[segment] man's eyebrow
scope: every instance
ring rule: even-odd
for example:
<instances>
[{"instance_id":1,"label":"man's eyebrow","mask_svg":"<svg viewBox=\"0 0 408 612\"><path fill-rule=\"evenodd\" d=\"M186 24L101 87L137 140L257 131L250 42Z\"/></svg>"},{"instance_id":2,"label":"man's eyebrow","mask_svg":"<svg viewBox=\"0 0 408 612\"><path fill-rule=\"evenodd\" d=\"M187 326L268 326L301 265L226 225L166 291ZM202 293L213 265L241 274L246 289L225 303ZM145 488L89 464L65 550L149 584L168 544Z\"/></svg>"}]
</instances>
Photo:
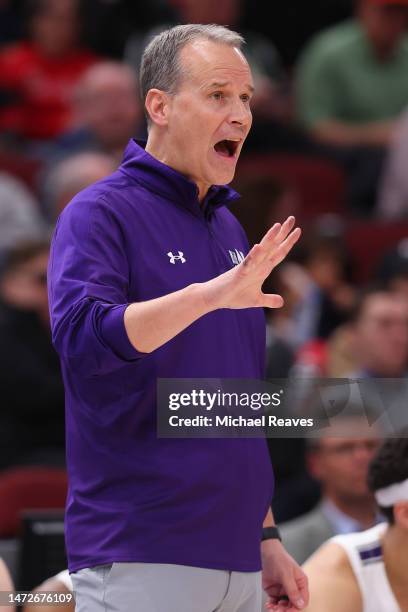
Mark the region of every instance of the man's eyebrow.
<instances>
[{"instance_id":1,"label":"man's eyebrow","mask_svg":"<svg viewBox=\"0 0 408 612\"><path fill-rule=\"evenodd\" d=\"M222 88L227 86L230 85L230 81L213 81L208 87L209 89L218 88ZM254 93L255 89L251 84L247 84L246 87L251 93Z\"/></svg>"}]
</instances>

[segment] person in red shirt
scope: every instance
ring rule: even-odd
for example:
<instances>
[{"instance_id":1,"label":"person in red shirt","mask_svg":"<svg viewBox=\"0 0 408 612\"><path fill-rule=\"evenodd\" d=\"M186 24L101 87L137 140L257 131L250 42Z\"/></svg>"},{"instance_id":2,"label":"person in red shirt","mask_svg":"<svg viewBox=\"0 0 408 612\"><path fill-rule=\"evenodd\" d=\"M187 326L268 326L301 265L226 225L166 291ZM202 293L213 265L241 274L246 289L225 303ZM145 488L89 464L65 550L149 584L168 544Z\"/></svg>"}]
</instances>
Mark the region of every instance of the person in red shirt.
<instances>
[{"instance_id":1,"label":"person in red shirt","mask_svg":"<svg viewBox=\"0 0 408 612\"><path fill-rule=\"evenodd\" d=\"M97 61L97 57L91 52L83 48L79 45L81 27L78 0L32 0L28 5L28 21L29 39L4 48L0 54L0 97L2 104L0 110L0 130L32 140L45 140L54 138L63 132L71 125L71 100L74 88L85 71Z\"/></svg>"}]
</instances>

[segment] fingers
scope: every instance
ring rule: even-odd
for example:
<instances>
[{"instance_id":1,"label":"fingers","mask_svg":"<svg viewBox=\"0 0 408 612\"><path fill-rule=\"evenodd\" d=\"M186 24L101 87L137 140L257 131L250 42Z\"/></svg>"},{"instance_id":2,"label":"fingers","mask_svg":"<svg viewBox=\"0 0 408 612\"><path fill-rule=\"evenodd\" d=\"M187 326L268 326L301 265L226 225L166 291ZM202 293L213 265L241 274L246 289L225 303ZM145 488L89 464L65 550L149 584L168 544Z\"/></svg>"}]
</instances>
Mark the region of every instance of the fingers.
<instances>
[{"instance_id":1,"label":"fingers","mask_svg":"<svg viewBox=\"0 0 408 612\"><path fill-rule=\"evenodd\" d=\"M268 231L262 239L260 243L261 246L265 248L269 249L271 244L273 244L280 234L283 226L279 223L275 223Z\"/></svg>"},{"instance_id":2,"label":"fingers","mask_svg":"<svg viewBox=\"0 0 408 612\"><path fill-rule=\"evenodd\" d=\"M275 294L262 294L262 307L267 308L280 308L284 305L284 301L282 297L282 296Z\"/></svg>"},{"instance_id":3,"label":"fingers","mask_svg":"<svg viewBox=\"0 0 408 612\"><path fill-rule=\"evenodd\" d=\"M295 223L295 216L291 216L286 219L286 220L281 227L277 237L277 242L281 242L286 239L289 233L293 228Z\"/></svg>"},{"instance_id":4,"label":"fingers","mask_svg":"<svg viewBox=\"0 0 408 612\"><path fill-rule=\"evenodd\" d=\"M267 609L277 612L280 612L284 610L293 612L304 609L309 602L308 580L306 574L299 568L295 568L298 570L292 575L286 576L285 582L281 584L279 589L266 589L267 592L270 598L266 606Z\"/></svg>"},{"instance_id":5,"label":"fingers","mask_svg":"<svg viewBox=\"0 0 408 612\"><path fill-rule=\"evenodd\" d=\"M308 578L305 572L300 568L298 568L298 574L295 579L297 584L300 595L300 599L304 601L306 605L309 603L310 594L309 593L309 588L308 584L309 584Z\"/></svg>"},{"instance_id":6,"label":"fingers","mask_svg":"<svg viewBox=\"0 0 408 612\"><path fill-rule=\"evenodd\" d=\"M264 251L260 244L255 244L248 254L245 258L241 265L246 273L252 272L253 268L261 264L264 258Z\"/></svg>"},{"instance_id":7,"label":"fingers","mask_svg":"<svg viewBox=\"0 0 408 612\"><path fill-rule=\"evenodd\" d=\"M272 253L268 260L272 266L275 267L286 257L289 252L300 238L302 232L300 228L295 228L286 238Z\"/></svg>"},{"instance_id":8,"label":"fingers","mask_svg":"<svg viewBox=\"0 0 408 612\"><path fill-rule=\"evenodd\" d=\"M306 603L298 586L296 581L291 578L287 578L285 586L284 584L286 594L291 605L286 607L293 607L294 610L301 610L305 607Z\"/></svg>"},{"instance_id":9,"label":"fingers","mask_svg":"<svg viewBox=\"0 0 408 612\"><path fill-rule=\"evenodd\" d=\"M264 250L264 254L265 258L271 255L271 249L274 249L282 243L287 237L289 233L294 226L295 222L295 217L289 216L283 224L275 223L265 235L261 241L260 245Z\"/></svg>"},{"instance_id":10,"label":"fingers","mask_svg":"<svg viewBox=\"0 0 408 612\"><path fill-rule=\"evenodd\" d=\"M273 598L265 605L266 609L270 610L274 612L296 612L303 609L304 606L299 607L286 598L282 597L280 598Z\"/></svg>"},{"instance_id":11,"label":"fingers","mask_svg":"<svg viewBox=\"0 0 408 612\"><path fill-rule=\"evenodd\" d=\"M267 261L272 261L272 258L278 258L282 255L281 261L297 241L301 233L299 228L290 234L296 219L292 216L287 218L283 224L275 223L269 230L262 239L261 242L253 247L243 262L243 266L252 268Z\"/></svg>"}]
</instances>

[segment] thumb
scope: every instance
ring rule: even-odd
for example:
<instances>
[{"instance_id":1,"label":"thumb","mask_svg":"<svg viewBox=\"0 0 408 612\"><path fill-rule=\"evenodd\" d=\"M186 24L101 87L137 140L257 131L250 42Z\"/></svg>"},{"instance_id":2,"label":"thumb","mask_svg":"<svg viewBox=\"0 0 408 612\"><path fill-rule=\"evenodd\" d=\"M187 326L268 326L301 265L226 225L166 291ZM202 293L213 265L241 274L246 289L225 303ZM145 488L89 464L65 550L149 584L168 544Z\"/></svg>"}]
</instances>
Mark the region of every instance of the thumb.
<instances>
[{"instance_id":1,"label":"thumb","mask_svg":"<svg viewBox=\"0 0 408 612\"><path fill-rule=\"evenodd\" d=\"M281 308L284 304L284 302L283 297L277 294L266 294L262 293L262 303L261 305L266 308Z\"/></svg>"}]
</instances>

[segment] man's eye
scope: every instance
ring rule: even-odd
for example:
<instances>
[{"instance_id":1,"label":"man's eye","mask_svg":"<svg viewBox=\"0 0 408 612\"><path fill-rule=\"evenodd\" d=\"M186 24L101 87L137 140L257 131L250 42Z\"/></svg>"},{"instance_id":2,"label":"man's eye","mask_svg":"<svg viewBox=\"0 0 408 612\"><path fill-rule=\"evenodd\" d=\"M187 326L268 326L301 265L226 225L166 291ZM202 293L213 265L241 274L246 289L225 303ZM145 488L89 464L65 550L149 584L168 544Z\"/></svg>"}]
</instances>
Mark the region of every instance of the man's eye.
<instances>
[{"instance_id":1,"label":"man's eye","mask_svg":"<svg viewBox=\"0 0 408 612\"><path fill-rule=\"evenodd\" d=\"M221 92L214 92L212 95L213 98L217 100L222 99L223 97L223 93Z\"/></svg>"},{"instance_id":2,"label":"man's eye","mask_svg":"<svg viewBox=\"0 0 408 612\"><path fill-rule=\"evenodd\" d=\"M249 95L245 94L241 96L242 101L246 102L244 103L249 103L251 98L250 97Z\"/></svg>"}]
</instances>

